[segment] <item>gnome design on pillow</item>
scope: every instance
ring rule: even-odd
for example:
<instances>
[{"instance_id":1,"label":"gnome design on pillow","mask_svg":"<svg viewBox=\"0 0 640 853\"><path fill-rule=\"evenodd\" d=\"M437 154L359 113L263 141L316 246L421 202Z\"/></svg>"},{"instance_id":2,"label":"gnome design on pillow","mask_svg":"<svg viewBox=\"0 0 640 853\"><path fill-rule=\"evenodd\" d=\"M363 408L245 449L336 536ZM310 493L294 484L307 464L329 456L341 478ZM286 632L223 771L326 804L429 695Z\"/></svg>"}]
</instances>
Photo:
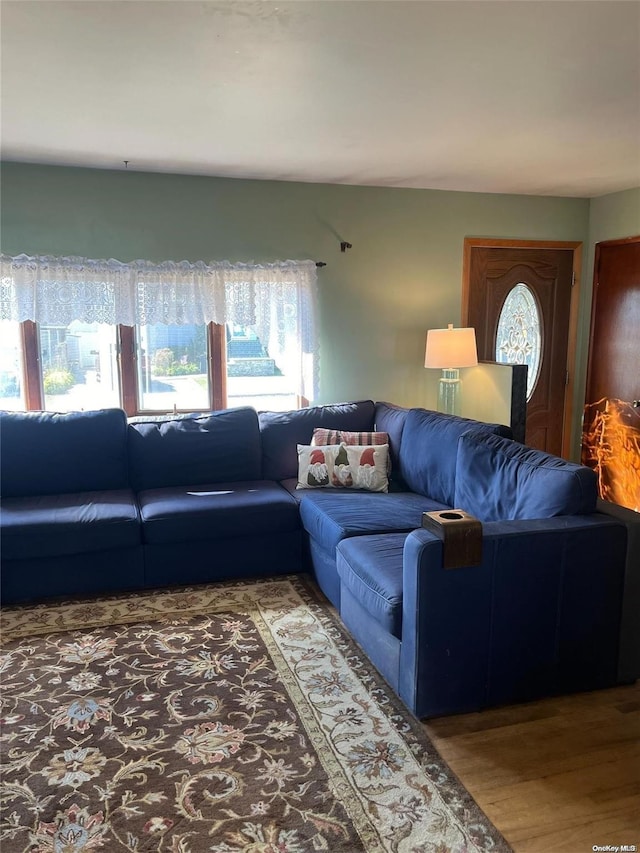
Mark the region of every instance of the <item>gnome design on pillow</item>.
<instances>
[{"instance_id":1,"label":"gnome design on pillow","mask_svg":"<svg viewBox=\"0 0 640 853\"><path fill-rule=\"evenodd\" d=\"M309 459L309 464L307 476L307 481L308 485L314 487L328 485L329 481L328 469L324 453L321 449L314 449L311 453Z\"/></svg>"},{"instance_id":2,"label":"gnome design on pillow","mask_svg":"<svg viewBox=\"0 0 640 853\"><path fill-rule=\"evenodd\" d=\"M375 447L367 447L361 454L359 466L357 472L357 480L358 484L367 489L371 490L373 487L377 478L375 459Z\"/></svg>"},{"instance_id":3,"label":"gnome design on pillow","mask_svg":"<svg viewBox=\"0 0 640 853\"><path fill-rule=\"evenodd\" d=\"M353 486L353 479L345 445L341 444L340 448L334 462L334 469L332 475L332 482L335 487L343 487L348 488Z\"/></svg>"}]
</instances>

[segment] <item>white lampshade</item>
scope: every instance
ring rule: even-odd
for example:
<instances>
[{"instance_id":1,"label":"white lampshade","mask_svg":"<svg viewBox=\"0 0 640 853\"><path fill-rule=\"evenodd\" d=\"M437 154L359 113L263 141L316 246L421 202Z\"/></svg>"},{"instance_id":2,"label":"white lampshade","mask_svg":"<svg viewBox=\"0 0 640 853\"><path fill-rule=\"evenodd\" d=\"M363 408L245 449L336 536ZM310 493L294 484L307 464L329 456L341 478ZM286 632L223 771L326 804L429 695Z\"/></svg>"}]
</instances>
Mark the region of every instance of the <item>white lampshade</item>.
<instances>
[{"instance_id":1,"label":"white lampshade","mask_svg":"<svg viewBox=\"0 0 640 853\"><path fill-rule=\"evenodd\" d=\"M432 329L427 332L425 359L425 367L447 369L474 366L478 364L475 332L475 328L462 328L454 329L450 323L447 329Z\"/></svg>"}]
</instances>

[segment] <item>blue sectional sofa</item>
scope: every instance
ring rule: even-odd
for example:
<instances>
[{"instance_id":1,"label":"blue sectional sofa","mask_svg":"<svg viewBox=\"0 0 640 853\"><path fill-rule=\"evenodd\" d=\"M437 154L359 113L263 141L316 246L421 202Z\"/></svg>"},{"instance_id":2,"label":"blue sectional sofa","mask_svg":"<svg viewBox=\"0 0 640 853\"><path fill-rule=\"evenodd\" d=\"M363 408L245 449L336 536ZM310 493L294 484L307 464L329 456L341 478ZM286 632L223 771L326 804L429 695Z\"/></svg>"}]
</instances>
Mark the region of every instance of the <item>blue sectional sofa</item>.
<instances>
[{"instance_id":1,"label":"blue sectional sofa","mask_svg":"<svg viewBox=\"0 0 640 853\"><path fill-rule=\"evenodd\" d=\"M638 542L635 513L620 520L596 510L596 476L587 469L512 442L508 428L369 400L281 413L231 409L200 416L128 420L120 409L65 414L4 412L0 416L2 601L6 604L35 599L310 571L357 641L407 705L420 717L465 711L562 692L608 686L638 677L637 632L630 622L635 607L623 604L625 587L638 589L629 542ZM391 466L389 492L369 492L334 488L298 489L298 445L309 445L315 428L387 433ZM482 564L444 570L441 539L422 527L423 512L461 507L482 522Z\"/></svg>"}]
</instances>

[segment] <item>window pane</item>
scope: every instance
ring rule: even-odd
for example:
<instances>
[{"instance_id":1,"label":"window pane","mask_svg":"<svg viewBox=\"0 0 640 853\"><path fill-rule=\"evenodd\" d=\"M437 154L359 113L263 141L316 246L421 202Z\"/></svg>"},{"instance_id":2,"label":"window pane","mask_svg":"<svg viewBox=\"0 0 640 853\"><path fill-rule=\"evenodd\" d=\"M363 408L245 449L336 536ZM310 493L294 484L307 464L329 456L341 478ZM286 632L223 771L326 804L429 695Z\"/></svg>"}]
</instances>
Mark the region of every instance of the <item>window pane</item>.
<instances>
[{"instance_id":1,"label":"window pane","mask_svg":"<svg viewBox=\"0 0 640 853\"><path fill-rule=\"evenodd\" d=\"M496 340L496 361L501 363L520 364L527 364L529 368L527 376L527 401L531 398L539 374L542 342L540 326L540 316L534 295L526 284L518 282L507 295L499 317Z\"/></svg>"},{"instance_id":2,"label":"window pane","mask_svg":"<svg viewBox=\"0 0 640 853\"><path fill-rule=\"evenodd\" d=\"M18 322L3 320L0 325L0 409L9 410L24 410L25 406L22 384L21 349L20 326Z\"/></svg>"},{"instance_id":3,"label":"window pane","mask_svg":"<svg viewBox=\"0 0 640 853\"><path fill-rule=\"evenodd\" d=\"M136 327L139 400L139 409L171 412L175 410L209 410L207 331L205 325L174 325L154 324Z\"/></svg>"},{"instance_id":4,"label":"window pane","mask_svg":"<svg viewBox=\"0 0 640 853\"><path fill-rule=\"evenodd\" d=\"M68 326L39 326L39 344L45 404L45 410L61 412L87 410L120 406L119 376L117 366L117 348L116 327L112 325L74 321Z\"/></svg>"},{"instance_id":5,"label":"window pane","mask_svg":"<svg viewBox=\"0 0 640 853\"><path fill-rule=\"evenodd\" d=\"M240 406L252 406L259 410L284 411L298 408L298 389L300 385L300 372L297 341L293 342L291 358L287 358L287 351L271 354L260 339L254 327L227 324L227 403L229 407Z\"/></svg>"}]
</instances>

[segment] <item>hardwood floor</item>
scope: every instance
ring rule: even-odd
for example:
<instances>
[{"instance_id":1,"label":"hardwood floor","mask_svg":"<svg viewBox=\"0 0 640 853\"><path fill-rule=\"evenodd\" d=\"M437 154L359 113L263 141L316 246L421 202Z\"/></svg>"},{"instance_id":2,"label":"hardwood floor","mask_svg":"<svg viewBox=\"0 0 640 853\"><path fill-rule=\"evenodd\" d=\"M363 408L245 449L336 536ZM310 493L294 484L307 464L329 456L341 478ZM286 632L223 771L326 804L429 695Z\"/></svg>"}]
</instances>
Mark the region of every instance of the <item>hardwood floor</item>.
<instances>
[{"instance_id":1,"label":"hardwood floor","mask_svg":"<svg viewBox=\"0 0 640 853\"><path fill-rule=\"evenodd\" d=\"M640 852L640 683L628 686L541 701L478 713L430 720L424 724L435 745L468 790L517 853L591 853L596 845L633 845Z\"/></svg>"}]
</instances>

